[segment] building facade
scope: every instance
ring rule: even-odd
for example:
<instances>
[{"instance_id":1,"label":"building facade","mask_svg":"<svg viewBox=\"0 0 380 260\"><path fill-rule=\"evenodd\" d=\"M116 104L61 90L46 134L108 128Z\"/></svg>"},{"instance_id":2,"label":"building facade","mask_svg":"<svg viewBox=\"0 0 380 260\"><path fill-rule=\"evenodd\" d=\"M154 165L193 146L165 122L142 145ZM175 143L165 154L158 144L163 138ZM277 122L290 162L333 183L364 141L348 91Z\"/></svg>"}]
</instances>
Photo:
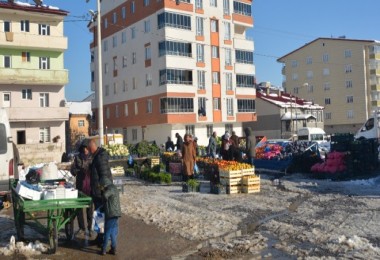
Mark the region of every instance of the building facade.
<instances>
[{"instance_id":1,"label":"building facade","mask_svg":"<svg viewBox=\"0 0 380 260\"><path fill-rule=\"evenodd\" d=\"M254 26L251 11L252 0L216 0L212 1L198 0L150 0L132 1L118 0L116 1L102 1L102 52L104 128L109 132L123 133L126 142L135 143L142 140L155 141L160 144L165 142L168 136L174 137L176 132L183 136L186 132L197 136L200 144L207 144L209 136L215 131L221 136L226 130L242 133L242 122L256 120L255 100L256 96L255 85L255 68L253 62L254 42L247 37L247 31ZM94 33L94 40L91 45L92 57L91 67L92 79L92 91L97 89L97 80L96 33ZM92 32L96 32L95 22L88 26ZM93 114L97 120L97 104Z\"/></svg>"},{"instance_id":2,"label":"building facade","mask_svg":"<svg viewBox=\"0 0 380 260\"><path fill-rule=\"evenodd\" d=\"M45 160L60 160L61 152L65 152L65 122L68 118L68 109L65 105L64 85L68 82L68 72L64 67L64 52L67 48L67 39L63 34L63 20L68 13L55 7L39 6L13 1L1 1L0 7L0 106L6 108L9 118L13 140L19 148L21 159L25 161L38 162L36 150L46 152L46 147L50 147L50 156L42 155ZM56 156L53 151L57 151Z\"/></svg>"},{"instance_id":3,"label":"building facade","mask_svg":"<svg viewBox=\"0 0 380 260\"><path fill-rule=\"evenodd\" d=\"M372 40L365 40L347 39L343 37L339 38L319 38L293 51L278 59L278 61L284 64L282 72L284 77L284 88L289 92L313 102L318 103L324 106L324 123L326 133L330 134L342 132L348 132L355 133L374 111L378 109L380 104L380 43Z\"/></svg>"},{"instance_id":4,"label":"building facade","mask_svg":"<svg viewBox=\"0 0 380 260\"><path fill-rule=\"evenodd\" d=\"M244 127L251 127L256 136L265 136L269 139L288 139L297 134L298 129L305 127L313 127L324 128L323 115L323 107L319 105L277 89L264 88L264 89L257 89L256 107L257 113L257 121L244 123Z\"/></svg>"}]
</instances>

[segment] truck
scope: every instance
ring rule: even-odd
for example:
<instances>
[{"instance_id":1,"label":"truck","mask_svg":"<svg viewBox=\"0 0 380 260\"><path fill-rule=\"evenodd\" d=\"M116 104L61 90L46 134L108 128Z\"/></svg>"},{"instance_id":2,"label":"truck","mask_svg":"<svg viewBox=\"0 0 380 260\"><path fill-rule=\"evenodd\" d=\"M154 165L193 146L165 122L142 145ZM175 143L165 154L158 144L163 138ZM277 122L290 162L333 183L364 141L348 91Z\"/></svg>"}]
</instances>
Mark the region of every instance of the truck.
<instances>
[{"instance_id":1,"label":"truck","mask_svg":"<svg viewBox=\"0 0 380 260\"><path fill-rule=\"evenodd\" d=\"M380 114L380 110L376 110L373 114L362 126L357 132L354 137L355 137L355 139L363 138L368 139L376 139L380 140L380 130L379 132L380 124L380 119L379 121Z\"/></svg>"}]
</instances>

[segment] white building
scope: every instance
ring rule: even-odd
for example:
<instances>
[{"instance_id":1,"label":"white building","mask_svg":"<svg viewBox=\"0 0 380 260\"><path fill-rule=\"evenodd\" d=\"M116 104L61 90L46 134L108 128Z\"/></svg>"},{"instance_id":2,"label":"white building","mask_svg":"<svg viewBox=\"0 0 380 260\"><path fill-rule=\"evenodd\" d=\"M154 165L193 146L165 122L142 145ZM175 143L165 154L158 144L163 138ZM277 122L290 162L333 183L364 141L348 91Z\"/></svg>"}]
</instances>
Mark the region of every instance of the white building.
<instances>
[{"instance_id":1,"label":"white building","mask_svg":"<svg viewBox=\"0 0 380 260\"><path fill-rule=\"evenodd\" d=\"M252 0L178 0L141 0L137 1L115 0L102 2L102 52L104 128L109 132L118 132L123 134L126 142L135 143L143 139L163 144L168 136L174 137L176 132L183 136L186 132L197 136L200 144L207 144L209 136L215 131L220 135L233 129L238 134L242 135L242 122L256 121L255 102L256 94L255 87L255 68L253 64L254 42L246 37L247 30L253 27L253 19L251 13ZM92 90L96 90L97 74L96 33L94 33L94 40L91 45L92 57L91 67L92 75ZM96 23L92 23L89 30L96 32ZM97 119L97 105L95 104L95 119Z\"/></svg>"}]
</instances>

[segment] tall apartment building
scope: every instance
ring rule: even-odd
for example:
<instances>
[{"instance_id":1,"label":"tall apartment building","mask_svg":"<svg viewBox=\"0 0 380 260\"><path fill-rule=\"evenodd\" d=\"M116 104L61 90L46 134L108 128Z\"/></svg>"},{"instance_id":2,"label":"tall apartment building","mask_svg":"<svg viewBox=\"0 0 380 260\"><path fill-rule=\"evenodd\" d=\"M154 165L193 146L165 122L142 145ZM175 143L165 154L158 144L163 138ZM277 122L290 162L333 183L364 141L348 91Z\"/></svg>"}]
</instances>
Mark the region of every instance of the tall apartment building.
<instances>
[{"instance_id":1,"label":"tall apartment building","mask_svg":"<svg viewBox=\"0 0 380 260\"><path fill-rule=\"evenodd\" d=\"M200 144L207 144L209 136L215 131L221 136L227 129L242 134L242 122L256 120L255 105L255 68L253 62L254 42L247 37L247 31L254 26L251 11L252 0L142 0L136 1L116 0L114 1L102 1L102 37L104 125L108 132L123 133L126 142L135 143L143 139L161 144L165 142L168 136L174 137L176 132L183 136L186 132L197 136ZM91 45L92 57L91 67L92 75L92 89L96 90L97 77L96 22L89 26L94 35L94 40ZM94 112L96 120L97 108Z\"/></svg>"},{"instance_id":2,"label":"tall apartment building","mask_svg":"<svg viewBox=\"0 0 380 260\"><path fill-rule=\"evenodd\" d=\"M64 52L67 48L67 39L63 34L63 21L68 13L55 7L39 6L9 0L0 2L0 106L6 108L9 118L13 140L19 148L22 160L35 162L41 159L48 160L60 160L61 152L65 151L65 122L68 118L68 110L65 106L64 86L68 81L68 71L64 69ZM40 159L37 158L40 151L42 155ZM45 148L49 147L49 151Z\"/></svg>"},{"instance_id":3,"label":"tall apartment building","mask_svg":"<svg viewBox=\"0 0 380 260\"><path fill-rule=\"evenodd\" d=\"M340 38L318 38L293 51L278 59L278 61L284 64L282 72L284 77L284 86L287 91L306 99L324 106L324 120L325 130L328 134L343 132L348 132L355 133L374 111L380 107L380 42L372 40L367 40L347 39L342 37Z\"/></svg>"}]
</instances>

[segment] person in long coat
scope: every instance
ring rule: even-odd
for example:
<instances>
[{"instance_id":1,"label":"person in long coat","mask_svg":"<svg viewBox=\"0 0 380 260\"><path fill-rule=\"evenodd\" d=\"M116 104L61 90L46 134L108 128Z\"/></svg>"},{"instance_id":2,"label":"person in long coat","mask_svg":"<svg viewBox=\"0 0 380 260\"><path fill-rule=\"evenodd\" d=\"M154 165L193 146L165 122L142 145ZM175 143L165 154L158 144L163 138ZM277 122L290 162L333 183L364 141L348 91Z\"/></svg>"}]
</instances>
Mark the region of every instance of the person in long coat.
<instances>
[{"instance_id":1,"label":"person in long coat","mask_svg":"<svg viewBox=\"0 0 380 260\"><path fill-rule=\"evenodd\" d=\"M194 165L196 161L196 153L193 142L190 135L189 134L185 134L184 139L184 143L182 149L182 153L183 173L183 181L187 181L190 177L191 178L194 172Z\"/></svg>"}]
</instances>

